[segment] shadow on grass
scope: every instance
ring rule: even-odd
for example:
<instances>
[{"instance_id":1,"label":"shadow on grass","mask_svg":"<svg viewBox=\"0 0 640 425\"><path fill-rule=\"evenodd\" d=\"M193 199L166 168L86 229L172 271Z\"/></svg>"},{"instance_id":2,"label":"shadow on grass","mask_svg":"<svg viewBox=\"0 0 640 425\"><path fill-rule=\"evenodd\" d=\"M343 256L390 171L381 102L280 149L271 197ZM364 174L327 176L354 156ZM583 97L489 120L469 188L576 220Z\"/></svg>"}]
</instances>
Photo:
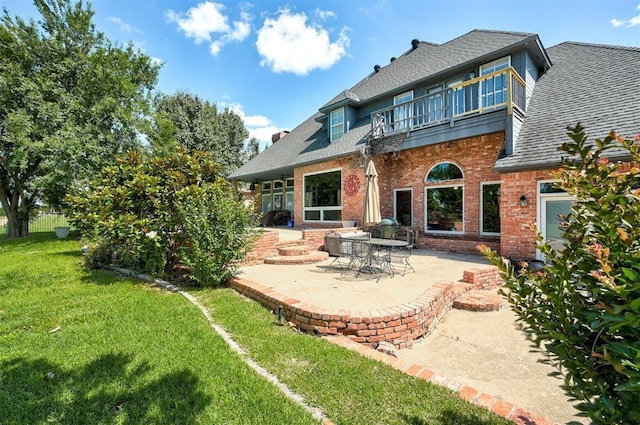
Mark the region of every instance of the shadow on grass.
<instances>
[{"instance_id":1,"label":"shadow on grass","mask_svg":"<svg viewBox=\"0 0 640 425\"><path fill-rule=\"evenodd\" d=\"M438 423L452 425L484 425L495 424L496 420L485 420L473 416L469 413L447 409L442 411L438 419ZM410 416L402 413L401 418L403 422L409 425L422 425L431 424L432 422L428 422L416 416Z\"/></svg>"},{"instance_id":2,"label":"shadow on grass","mask_svg":"<svg viewBox=\"0 0 640 425\"><path fill-rule=\"evenodd\" d=\"M0 410L6 423L144 423L148 424L163 423L174 423L187 424L196 423L199 415L211 401L211 397L198 389L198 377L188 370L176 371L151 380L148 376L152 368L147 364L132 364L132 357L121 353L110 353L102 355L79 369L68 371L43 359L30 360L23 358L16 358L0 363L0 387Z\"/></svg>"}]
</instances>

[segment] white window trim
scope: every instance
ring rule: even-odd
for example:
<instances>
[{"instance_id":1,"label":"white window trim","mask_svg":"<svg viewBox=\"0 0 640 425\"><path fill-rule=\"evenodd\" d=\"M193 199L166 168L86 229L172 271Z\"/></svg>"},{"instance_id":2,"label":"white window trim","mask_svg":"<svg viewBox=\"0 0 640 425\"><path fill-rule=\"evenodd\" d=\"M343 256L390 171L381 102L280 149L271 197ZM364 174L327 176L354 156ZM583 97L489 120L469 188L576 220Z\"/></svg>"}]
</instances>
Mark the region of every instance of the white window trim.
<instances>
[{"instance_id":1,"label":"white window trim","mask_svg":"<svg viewBox=\"0 0 640 425\"><path fill-rule=\"evenodd\" d=\"M346 133L345 128L345 124L346 112L344 106L331 111L329 118L329 128L330 142L333 142L339 139ZM337 124L333 124L333 115L339 111L343 112L342 113L342 122ZM334 127L338 127L342 125L342 132L340 136L334 139L333 131Z\"/></svg>"},{"instance_id":2,"label":"white window trim","mask_svg":"<svg viewBox=\"0 0 640 425\"><path fill-rule=\"evenodd\" d=\"M265 213L273 209L273 195L270 191L269 193L262 193L261 196L261 208L263 213ZM265 197L269 197L271 200L270 205L271 203L271 209L269 209L265 210L265 201L264 203Z\"/></svg>"},{"instance_id":3,"label":"white window trim","mask_svg":"<svg viewBox=\"0 0 640 425\"><path fill-rule=\"evenodd\" d=\"M566 192L544 193L541 192L541 185L547 183L556 183L560 181L556 179L547 179L545 180L540 180L536 182L536 226L543 235L546 233L545 225L545 218L543 208L543 198L546 200L550 199L563 200L576 200L576 198ZM545 261L544 255L542 253L538 248L536 243L536 259Z\"/></svg>"},{"instance_id":4,"label":"white window trim","mask_svg":"<svg viewBox=\"0 0 640 425\"><path fill-rule=\"evenodd\" d=\"M511 66L511 55L506 56L487 63L483 64L479 66L479 75L482 76L488 74L489 74L494 71L483 74L483 68L491 66L495 66L495 64L506 61L507 63L507 68Z\"/></svg>"},{"instance_id":5,"label":"white window trim","mask_svg":"<svg viewBox=\"0 0 640 425\"><path fill-rule=\"evenodd\" d=\"M304 173L302 179L302 223L341 223L341 221L333 220L324 220L324 211L335 211L339 210L342 211L342 205L338 206L324 207L305 207L305 180L307 176L330 173L336 171L340 171L342 180L343 168L332 168L314 172ZM306 217L305 211L320 211L320 220L306 220L305 215Z\"/></svg>"},{"instance_id":6,"label":"white window trim","mask_svg":"<svg viewBox=\"0 0 640 425\"><path fill-rule=\"evenodd\" d=\"M487 181L480 183L480 192L479 197L480 201L479 206L479 226L480 234L490 236L498 236L502 233L498 232L483 232L483 200L484 202L483 195L483 187L486 185L493 185L497 184L501 186L501 181Z\"/></svg>"},{"instance_id":7,"label":"white window trim","mask_svg":"<svg viewBox=\"0 0 640 425\"><path fill-rule=\"evenodd\" d=\"M465 186L461 178L460 180L455 180L461 182L458 184L429 184L424 187L424 233L427 234L456 235L465 233L465 198L464 194ZM459 187L462 191L462 230L460 231L427 230L428 224L428 213L427 190L432 189L449 188L452 187Z\"/></svg>"},{"instance_id":8,"label":"white window trim","mask_svg":"<svg viewBox=\"0 0 640 425\"><path fill-rule=\"evenodd\" d=\"M414 198L413 193L413 188L409 187L405 188L398 188L394 189L393 203L394 213L394 217L398 218L397 217L396 198L396 193L399 191L409 191L411 195L411 219L412 223L409 225L413 227L414 219L413 202Z\"/></svg>"}]
</instances>

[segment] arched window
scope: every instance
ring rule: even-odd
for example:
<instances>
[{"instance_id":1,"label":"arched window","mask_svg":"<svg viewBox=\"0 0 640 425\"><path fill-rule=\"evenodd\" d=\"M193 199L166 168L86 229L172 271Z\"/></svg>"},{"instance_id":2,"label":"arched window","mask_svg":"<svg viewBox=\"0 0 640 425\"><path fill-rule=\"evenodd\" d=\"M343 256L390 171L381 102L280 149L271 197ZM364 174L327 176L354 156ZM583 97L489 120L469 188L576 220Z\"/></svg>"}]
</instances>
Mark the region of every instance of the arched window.
<instances>
[{"instance_id":1,"label":"arched window","mask_svg":"<svg viewBox=\"0 0 640 425\"><path fill-rule=\"evenodd\" d=\"M463 212L464 186L464 177L461 169L455 164L448 162L442 162L432 167L427 174L425 181L426 186L425 189L425 232L463 232L464 220Z\"/></svg>"},{"instance_id":2,"label":"arched window","mask_svg":"<svg viewBox=\"0 0 640 425\"><path fill-rule=\"evenodd\" d=\"M430 171L428 172L426 180L427 183L437 182L447 180L452 180L463 179L463 175L462 172L458 166L452 163L448 162L442 162L432 167Z\"/></svg>"}]
</instances>

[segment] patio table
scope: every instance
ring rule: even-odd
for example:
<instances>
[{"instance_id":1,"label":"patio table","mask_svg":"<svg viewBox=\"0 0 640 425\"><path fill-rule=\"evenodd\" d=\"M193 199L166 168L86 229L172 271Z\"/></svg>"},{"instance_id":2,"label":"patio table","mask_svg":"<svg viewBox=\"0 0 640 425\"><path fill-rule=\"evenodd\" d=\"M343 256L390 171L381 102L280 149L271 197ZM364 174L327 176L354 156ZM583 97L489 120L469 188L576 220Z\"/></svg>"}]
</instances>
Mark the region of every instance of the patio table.
<instances>
[{"instance_id":1,"label":"patio table","mask_svg":"<svg viewBox=\"0 0 640 425\"><path fill-rule=\"evenodd\" d=\"M356 271L356 277L361 273L382 273L386 267L373 266L373 258L375 250L384 252L384 256L386 259L392 248L403 247L408 246L408 242L404 240L400 240L377 238L366 239L346 238L355 243L366 245L367 249L365 260ZM354 256L357 250L354 247ZM390 265L388 263L387 265L391 271Z\"/></svg>"}]
</instances>

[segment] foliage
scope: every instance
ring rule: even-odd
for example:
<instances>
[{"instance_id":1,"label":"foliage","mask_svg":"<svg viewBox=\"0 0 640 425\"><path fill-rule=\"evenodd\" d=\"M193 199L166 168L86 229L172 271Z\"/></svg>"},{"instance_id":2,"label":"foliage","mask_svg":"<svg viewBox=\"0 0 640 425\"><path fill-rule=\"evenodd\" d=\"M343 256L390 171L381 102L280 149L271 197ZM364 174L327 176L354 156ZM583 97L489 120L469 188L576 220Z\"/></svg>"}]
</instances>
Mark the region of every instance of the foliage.
<instances>
[{"instance_id":1,"label":"foliage","mask_svg":"<svg viewBox=\"0 0 640 425\"><path fill-rule=\"evenodd\" d=\"M115 155L138 146L137 129L148 105L147 95L156 83L158 68L149 57L130 45L125 47L113 45L93 24L93 9L81 2L70 5L69 0L34 0L42 21L26 21L18 17L12 18L6 8L0 20L0 142L0 200L8 220L10 237L26 236L28 229L28 215L36 200L44 198L53 206L58 206L70 185L79 185Z\"/></svg>"},{"instance_id":2,"label":"foliage","mask_svg":"<svg viewBox=\"0 0 640 425\"><path fill-rule=\"evenodd\" d=\"M552 359L564 369L566 393L580 401L577 407L595 423L608 424L640 423L640 292L640 157L639 136L633 141L611 134L593 145L588 143L583 129L579 124L568 133L571 140L560 147L567 155L558 177L562 188L577 198L571 212L564 222L563 235L568 244L560 251L554 250L538 236L538 247L547 260L546 268L537 272L526 266L518 275L496 253L482 247L491 262L501 268L508 290L509 302L537 346L544 345ZM613 161L609 158L631 158L632 162Z\"/></svg>"},{"instance_id":3,"label":"foliage","mask_svg":"<svg viewBox=\"0 0 640 425\"><path fill-rule=\"evenodd\" d=\"M88 257L89 266L100 267L112 263L150 273L171 273L181 261L193 266L193 275L202 283L219 283L233 271L232 264L241 257L244 244L250 241L248 230L249 212L238 200L237 192L225 181L218 177L219 166L213 162L209 154L198 152L191 155L179 148L175 153L161 157L146 158L139 152L130 152L117 159L115 165L107 167L92 181L87 190L78 191L67 198L71 221L85 238L98 244ZM217 238L229 245L222 247L211 241ZM206 272L217 274L208 280L203 277ZM231 252L222 253L224 247ZM206 259L209 254L214 259Z\"/></svg>"},{"instance_id":4,"label":"foliage","mask_svg":"<svg viewBox=\"0 0 640 425\"><path fill-rule=\"evenodd\" d=\"M248 135L241 117L228 109L219 114L216 105L190 94L180 92L173 95L158 95L154 101L155 117L148 134L153 152L158 156L172 151L177 146L184 148L187 152L202 151L210 153L214 156L215 161L222 166L221 170L222 176L227 176L243 163L244 155L244 142Z\"/></svg>"},{"instance_id":5,"label":"foliage","mask_svg":"<svg viewBox=\"0 0 640 425\"><path fill-rule=\"evenodd\" d=\"M186 188L179 193L178 216L188 243L182 246L180 253L185 264L192 269L191 277L203 286L216 286L224 284L228 279L237 273L236 264L243 259L255 240L250 234L248 225L251 218L251 210L245 207L238 197L229 196L232 192L227 181L218 180L212 184L206 184L200 187L193 186Z\"/></svg>"},{"instance_id":6,"label":"foliage","mask_svg":"<svg viewBox=\"0 0 640 425\"><path fill-rule=\"evenodd\" d=\"M245 150L246 150L246 160L250 160L257 156L260 152L260 148L258 139L254 137L252 137L247 143Z\"/></svg>"}]
</instances>

